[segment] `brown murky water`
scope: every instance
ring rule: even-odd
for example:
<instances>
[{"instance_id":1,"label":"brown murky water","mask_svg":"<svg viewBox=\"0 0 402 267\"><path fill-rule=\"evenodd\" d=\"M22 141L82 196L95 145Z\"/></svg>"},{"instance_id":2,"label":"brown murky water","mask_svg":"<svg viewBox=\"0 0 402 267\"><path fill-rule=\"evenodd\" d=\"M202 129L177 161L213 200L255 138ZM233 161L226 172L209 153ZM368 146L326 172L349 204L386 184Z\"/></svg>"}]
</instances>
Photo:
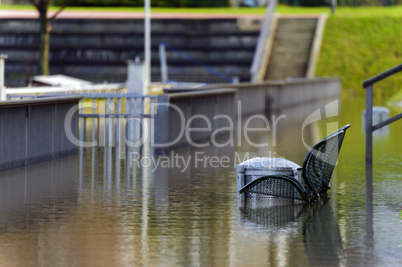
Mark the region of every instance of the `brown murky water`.
<instances>
[{"instance_id":1,"label":"brown murky water","mask_svg":"<svg viewBox=\"0 0 402 267\"><path fill-rule=\"evenodd\" d=\"M186 148L165 156L154 157L159 163L140 168L127 166L127 161L120 160L118 169L112 153L89 149L78 156L0 173L0 266L122 266L145 265L156 266L335 266L344 265L395 266L402 265L402 140L402 122L395 122L387 131L374 137L374 200L366 212L364 161L364 138L361 121L362 102L354 100L344 100L339 115L309 125L305 130L305 141L311 145L323 138L328 132L347 123L353 124L346 136L338 163L331 181L330 200L310 205L262 202L253 206L238 206L234 165L248 156L281 156L300 163L307 151L301 139L301 127L306 116L292 110L279 124L275 141L271 131L250 134L250 139L255 143L267 141L270 147L256 148L243 141L241 146L221 148L211 147L202 149ZM214 156L225 161L225 166L215 168ZM187 166L180 159L190 159ZM160 166L163 160L166 166Z\"/></svg>"}]
</instances>

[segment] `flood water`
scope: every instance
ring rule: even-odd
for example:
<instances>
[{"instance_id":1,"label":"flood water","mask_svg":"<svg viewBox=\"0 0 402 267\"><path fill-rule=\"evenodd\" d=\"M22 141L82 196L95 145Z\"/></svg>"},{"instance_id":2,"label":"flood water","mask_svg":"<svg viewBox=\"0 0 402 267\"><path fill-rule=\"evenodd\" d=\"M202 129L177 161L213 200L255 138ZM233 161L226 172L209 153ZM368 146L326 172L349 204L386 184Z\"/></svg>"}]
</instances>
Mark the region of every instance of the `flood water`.
<instances>
[{"instance_id":1,"label":"flood water","mask_svg":"<svg viewBox=\"0 0 402 267\"><path fill-rule=\"evenodd\" d=\"M310 204L295 204L288 201L262 201L256 205L238 204L235 165L247 157L264 156L284 157L301 164L307 151L301 139L302 125L307 116L297 111L288 111L285 119L278 121L276 138L272 131L250 133L250 140L255 143L268 143L268 147L254 147L236 132L241 144L233 147L183 148L167 155L153 156L158 162L140 168L134 161L133 166L127 165L130 160L116 160L111 153L96 149L87 149L77 156L8 171L0 173L0 266L133 266L137 265L166 266L396 266L402 265L402 121L392 124L388 130L374 136L373 203L366 203L364 152L364 134L362 130L361 113L364 107L363 101L351 99L341 101L338 117L325 114L325 102L321 106L321 115L328 118L306 126L304 133L306 144L313 145L334 130L348 123L352 125L347 133L331 183L328 200ZM211 158L215 156L224 161L222 168ZM149 156L149 150L145 149L137 152ZM183 159L190 159L187 166Z\"/></svg>"}]
</instances>

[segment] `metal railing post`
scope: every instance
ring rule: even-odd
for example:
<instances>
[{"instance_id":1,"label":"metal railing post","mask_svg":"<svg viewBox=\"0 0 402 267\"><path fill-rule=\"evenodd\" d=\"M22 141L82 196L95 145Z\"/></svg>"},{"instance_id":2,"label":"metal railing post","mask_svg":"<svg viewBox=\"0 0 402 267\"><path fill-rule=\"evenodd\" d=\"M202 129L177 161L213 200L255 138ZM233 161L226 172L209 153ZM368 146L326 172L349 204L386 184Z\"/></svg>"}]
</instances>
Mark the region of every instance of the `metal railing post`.
<instances>
[{"instance_id":1,"label":"metal railing post","mask_svg":"<svg viewBox=\"0 0 402 267\"><path fill-rule=\"evenodd\" d=\"M144 62L145 67L144 71L143 88L143 94L147 94L148 87L151 82L151 28L151 23L150 8L151 8L150 4L151 0L145 0L144 3L144 9L145 13L144 20Z\"/></svg>"},{"instance_id":2,"label":"metal railing post","mask_svg":"<svg viewBox=\"0 0 402 267\"><path fill-rule=\"evenodd\" d=\"M381 128L397 120L402 118L402 113L392 117L373 126L373 84L380 81L401 71L402 71L402 64L386 71L363 82L363 87L366 91L365 130L365 161L366 183L366 225L368 226L366 230L366 235L371 241L373 234L373 135L373 131Z\"/></svg>"},{"instance_id":3,"label":"metal railing post","mask_svg":"<svg viewBox=\"0 0 402 267\"><path fill-rule=\"evenodd\" d=\"M373 154L373 150L372 148L373 144L372 139L372 135L373 131L381 128L397 120L402 118L402 113L392 117L393 118L388 119L373 126L373 122L372 118L373 112L373 85L378 82L401 71L402 71L402 64L397 66L386 71L363 82L363 87L366 91L366 106L365 123L366 145L365 143L366 153L365 157L366 171L367 183L372 184L372 167L373 159L372 161Z\"/></svg>"},{"instance_id":4,"label":"metal railing post","mask_svg":"<svg viewBox=\"0 0 402 267\"><path fill-rule=\"evenodd\" d=\"M113 116L109 116L108 121L108 149L112 149L110 148L114 145L113 142L113 132L114 120ZM114 103L113 98L108 98L109 105L108 106L108 114L113 114L114 112Z\"/></svg>"},{"instance_id":5,"label":"metal railing post","mask_svg":"<svg viewBox=\"0 0 402 267\"><path fill-rule=\"evenodd\" d=\"M373 85L371 85L366 88L366 103L365 124L365 136L366 140L365 144L366 148L365 162L366 166L366 186L371 185L372 183L372 157L373 153L372 148L372 130L373 126L372 123L372 119L373 91Z\"/></svg>"},{"instance_id":6,"label":"metal railing post","mask_svg":"<svg viewBox=\"0 0 402 267\"><path fill-rule=\"evenodd\" d=\"M95 123L96 119L94 118L92 118L92 140L90 141L95 141ZM96 112L96 101L94 97L92 100L92 114L95 114ZM99 143L99 140L98 141Z\"/></svg>"},{"instance_id":7,"label":"metal railing post","mask_svg":"<svg viewBox=\"0 0 402 267\"><path fill-rule=\"evenodd\" d=\"M5 59L9 57L8 56L4 54L0 54L0 101L5 101L6 99L6 95L5 88L6 90L4 83L5 85Z\"/></svg>"}]
</instances>

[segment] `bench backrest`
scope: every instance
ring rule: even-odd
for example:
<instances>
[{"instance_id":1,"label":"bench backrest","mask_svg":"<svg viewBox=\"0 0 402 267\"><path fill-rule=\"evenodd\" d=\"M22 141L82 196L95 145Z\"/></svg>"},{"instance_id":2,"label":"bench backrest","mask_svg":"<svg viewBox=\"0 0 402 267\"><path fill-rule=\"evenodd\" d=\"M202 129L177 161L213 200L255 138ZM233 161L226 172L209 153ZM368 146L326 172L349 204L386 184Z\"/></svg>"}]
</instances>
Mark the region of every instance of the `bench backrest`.
<instances>
[{"instance_id":1,"label":"bench backrest","mask_svg":"<svg viewBox=\"0 0 402 267\"><path fill-rule=\"evenodd\" d=\"M335 132L329 135L319 142L312 147L307 154L303 162L302 176L306 184L313 193L318 196L323 186L329 187L329 183L335 166L336 164L346 131L346 129L350 127L350 125L346 125Z\"/></svg>"}]
</instances>

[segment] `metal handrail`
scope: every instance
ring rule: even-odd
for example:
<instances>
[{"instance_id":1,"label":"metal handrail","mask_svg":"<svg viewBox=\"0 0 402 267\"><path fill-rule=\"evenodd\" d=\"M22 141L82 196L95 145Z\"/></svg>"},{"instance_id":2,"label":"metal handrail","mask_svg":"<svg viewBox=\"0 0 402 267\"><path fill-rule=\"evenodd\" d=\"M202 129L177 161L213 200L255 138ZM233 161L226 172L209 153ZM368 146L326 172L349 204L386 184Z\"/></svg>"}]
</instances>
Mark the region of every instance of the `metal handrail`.
<instances>
[{"instance_id":1,"label":"metal handrail","mask_svg":"<svg viewBox=\"0 0 402 267\"><path fill-rule=\"evenodd\" d=\"M271 33L271 25L274 17L274 13L276 6L276 0L270 0L268 3L265 17L261 26L260 33L257 44L253 59L252 65L250 69L250 73L253 81L255 82L257 75L262 63L262 56L264 52L266 44L266 42L268 38Z\"/></svg>"},{"instance_id":2,"label":"metal handrail","mask_svg":"<svg viewBox=\"0 0 402 267\"><path fill-rule=\"evenodd\" d=\"M372 165L373 150L372 135L374 131L383 127L397 120L402 118L402 113L395 116L385 121L381 122L376 125L372 126L373 102L373 85L378 82L398 72L402 71L402 64L397 66L386 71L363 82L363 86L366 90L366 103L365 126L365 147L366 153L365 157L366 171L366 192L372 192L372 184L373 180Z\"/></svg>"},{"instance_id":3,"label":"metal handrail","mask_svg":"<svg viewBox=\"0 0 402 267\"><path fill-rule=\"evenodd\" d=\"M149 118L153 119L154 117L154 115L146 114L140 113L142 114L134 114L120 113L104 114L106 113L101 114L81 113L77 115L81 118Z\"/></svg>"},{"instance_id":4,"label":"metal handrail","mask_svg":"<svg viewBox=\"0 0 402 267\"><path fill-rule=\"evenodd\" d=\"M386 71L371 78L364 81L363 83L363 87L366 88L369 86L382 80L400 71L402 71L402 64L399 65Z\"/></svg>"}]
</instances>

